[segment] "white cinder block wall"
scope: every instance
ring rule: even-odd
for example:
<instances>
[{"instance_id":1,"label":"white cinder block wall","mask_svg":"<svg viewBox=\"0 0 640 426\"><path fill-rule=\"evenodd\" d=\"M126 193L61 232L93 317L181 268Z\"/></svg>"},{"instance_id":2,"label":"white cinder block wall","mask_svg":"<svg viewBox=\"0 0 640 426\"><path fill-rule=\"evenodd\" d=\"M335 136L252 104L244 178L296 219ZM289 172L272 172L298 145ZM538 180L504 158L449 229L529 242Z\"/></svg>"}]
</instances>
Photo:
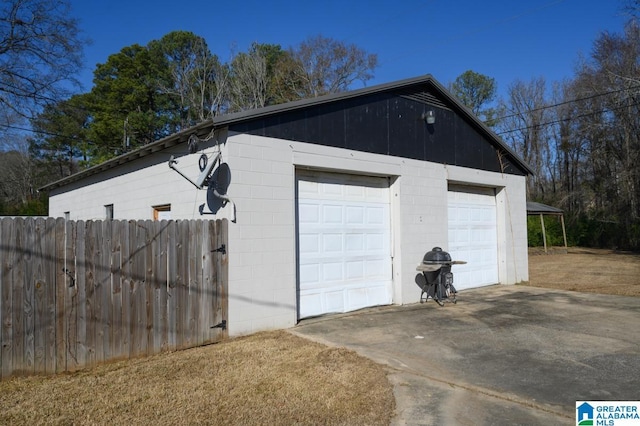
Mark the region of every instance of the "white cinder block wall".
<instances>
[{"instance_id":1,"label":"white cinder block wall","mask_svg":"<svg viewBox=\"0 0 640 426\"><path fill-rule=\"evenodd\" d=\"M227 139L228 162L232 175L228 194L237 204L237 223L229 225L229 331L231 335L245 334L267 329L289 328L297 322L295 247L295 178L290 142L235 133Z\"/></svg>"},{"instance_id":2,"label":"white cinder block wall","mask_svg":"<svg viewBox=\"0 0 640 426\"><path fill-rule=\"evenodd\" d=\"M198 207L206 201L206 191L196 189L193 185L169 168L168 161L173 154L178 161L177 168L194 180L199 176L198 162L200 154L187 156L187 146L181 145L167 150L157 152L134 162L108 170L103 173L52 191L49 202L49 215L55 217L64 217L64 212L69 212L69 220L105 220L105 205L113 204L114 219L153 219L153 206L171 204L171 219L209 219L213 216L200 216ZM204 152L211 154L217 151L213 143L202 145Z\"/></svg>"},{"instance_id":3,"label":"white cinder block wall","mask_svg":"<svg viewBox=\"0 0 640 426\"><path fill-rule=\"evenodd\" d=\"M237 205L237 223L229 223L229 335L240 335L268 329L289 328L297 322L295 229L295 169L310 169L390 177L394 303L403 304L417 302L421 293L415 282L415 268L426 251L437 245L448 249L447 189L450 183L495 187L498 214L499 276L501 284L511 284L528 280L526 220L525 177L496 173L304 143L240 134L228 134L222 130L219 135L224 160L231 169L231 183L227 192ZM114 218L119 219L151 219L154 205L171 204L172 219L196 219L233 218L230 204L214 216L200 216L198 206L206 202L206 191L200 191L169 168L167 162L171 154L177 155L179 168L195 179L198 174L198 155L186 155L186 147L181 145L137 160L135 170L130 164L102 173L99 180L94 177L51 192L49 215L59 217L69 210L71 220L104 219L106 204L114 204ZM215 147L211 141L204 149L211 154Z\"/></svg>"},{"instance_id":4,"label":"white cinder block wall","mask_svg":"<svg viewBox=\"0 0 640 426\"><path fill-rule=\"evenodd\" d=\"M229 163L234 177L229 192L238 204L238 223L230 228L230 333L242 334L270 328L290 327L297 322L295 236L295 169L312 169L389 177L391 190L394 286L394 303L413 303L419 300L420 290L417 286L415 268L426 252L435 246L442 246L446 251L448 242L447 193L449 183L496 187L498 207L500 282L506 285L527 280L526 203L524 197L524 177L488 172L310 144L239 134L228 138ZM272 224L274 229L266 238L264 227Z\"/></svg>"}]
</instances>

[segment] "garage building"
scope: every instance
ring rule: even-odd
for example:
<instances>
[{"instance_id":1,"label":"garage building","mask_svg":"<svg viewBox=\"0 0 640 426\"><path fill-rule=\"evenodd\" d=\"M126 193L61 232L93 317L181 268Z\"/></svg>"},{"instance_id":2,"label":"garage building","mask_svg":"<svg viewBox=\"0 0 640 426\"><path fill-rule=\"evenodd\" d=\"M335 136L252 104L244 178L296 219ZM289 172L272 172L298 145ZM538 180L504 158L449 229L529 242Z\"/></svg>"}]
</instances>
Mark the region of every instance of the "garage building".
<instances>
[{"instance_id":1,"label":"garage building","mask_svg":"<svg viewBox=\"0 0 640 426\"><path fill-rule=\"evenodd\" d=\"M49 215L74 220L131 219L206 219L229 218L229 334L236 335L293 326L302 318L380 305L417 303L420 297L415 268L430 248L439 246L467 264L453 267L456 285L460 290L492 284L512 284L528 281L525 180L532 170L497 136L430 75L377 86L217 117L44 187L50 194ZM206 167L212 168L213 184L199 189L195 185Z\"/></svg>"}]
</instances>

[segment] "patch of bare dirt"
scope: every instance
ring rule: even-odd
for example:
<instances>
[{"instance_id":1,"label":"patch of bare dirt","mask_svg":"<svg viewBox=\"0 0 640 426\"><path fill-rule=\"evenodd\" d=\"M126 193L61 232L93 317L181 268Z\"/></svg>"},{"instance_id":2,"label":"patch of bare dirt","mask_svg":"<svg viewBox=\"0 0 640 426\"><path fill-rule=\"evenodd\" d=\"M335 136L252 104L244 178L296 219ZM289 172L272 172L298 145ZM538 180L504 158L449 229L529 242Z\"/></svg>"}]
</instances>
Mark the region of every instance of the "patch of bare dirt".
<instances>
[{"instance_id":1,"label":"patch of bare dirt","mask_svg":"<svg viewBox=\"0 0 640 426\"><path fill-rule=\"evenodd\" d=\"M529 253L529 285L539 287L583 292L640 297L640 253L635 253L601 249L570 247L567 252L564 248L551 248L547 254L540 248L530 248Z\"/></svg>"}]
</instances>

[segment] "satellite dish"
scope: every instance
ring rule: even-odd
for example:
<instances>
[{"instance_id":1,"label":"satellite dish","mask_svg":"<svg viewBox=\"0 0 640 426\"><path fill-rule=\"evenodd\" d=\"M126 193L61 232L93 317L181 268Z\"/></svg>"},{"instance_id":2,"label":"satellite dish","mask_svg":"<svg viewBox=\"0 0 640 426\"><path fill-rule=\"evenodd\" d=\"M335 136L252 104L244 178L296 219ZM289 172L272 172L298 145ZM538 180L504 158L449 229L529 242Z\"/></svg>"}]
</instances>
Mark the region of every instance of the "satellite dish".
<instances>
[{"instance_id":1,"label":"satellite dish","mask_svg":"<svg viewBox=\"0 0 640 426\"><path fill-rule=\"evenodd\" d=\"M231 171L227 163L221 163L219 167L214 171L210 178L207 193L207 206L211 212L215 213L227 204L228 200L226 196L231 180Z\"/></svg>"}]
</instances>

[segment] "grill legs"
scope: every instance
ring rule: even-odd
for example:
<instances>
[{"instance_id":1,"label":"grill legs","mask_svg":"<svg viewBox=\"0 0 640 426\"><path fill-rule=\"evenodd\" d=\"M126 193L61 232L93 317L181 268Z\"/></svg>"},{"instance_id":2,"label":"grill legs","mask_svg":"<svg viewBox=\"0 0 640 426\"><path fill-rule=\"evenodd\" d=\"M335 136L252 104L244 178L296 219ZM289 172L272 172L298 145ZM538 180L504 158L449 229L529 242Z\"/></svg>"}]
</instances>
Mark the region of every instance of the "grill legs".
<instances>
[{"instance_id":1,"label":"grill legs","mask_svg":"<svg viewBox=\"0 0 640 426\"><path fill-rule=\"evenodd\" d=\"M453 275L450 271L446 271L442 267L440 270L433 272L423 272L426 282L422 289L420 300L421 303L426 302L430 297L441 306L444 306L444 302L457 303L456 294L457 292L453 284Z\"/></svg>"}]
</instances>

